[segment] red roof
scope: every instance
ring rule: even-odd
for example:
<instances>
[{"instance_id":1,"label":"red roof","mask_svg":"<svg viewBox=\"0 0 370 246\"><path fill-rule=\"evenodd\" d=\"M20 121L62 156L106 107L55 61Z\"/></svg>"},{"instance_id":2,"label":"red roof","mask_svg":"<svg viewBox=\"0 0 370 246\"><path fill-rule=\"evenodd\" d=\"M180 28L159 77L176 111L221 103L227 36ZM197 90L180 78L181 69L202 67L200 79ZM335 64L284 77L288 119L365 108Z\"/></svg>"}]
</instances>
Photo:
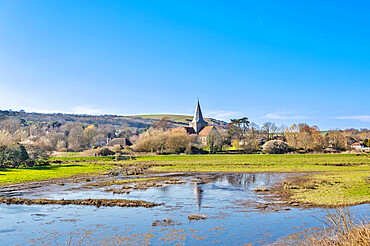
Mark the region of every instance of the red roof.
<instances>
[{"instance_id":1,"label":"red roof","mask_svg":"<svg viewBox=\"0 0 370 246\"><path fill-rule=\"evenodd\" d=\"M198 134L200 136L208 136L214 127L215 126L207 126L203 128Z\"/></svg>"}]
</instances>

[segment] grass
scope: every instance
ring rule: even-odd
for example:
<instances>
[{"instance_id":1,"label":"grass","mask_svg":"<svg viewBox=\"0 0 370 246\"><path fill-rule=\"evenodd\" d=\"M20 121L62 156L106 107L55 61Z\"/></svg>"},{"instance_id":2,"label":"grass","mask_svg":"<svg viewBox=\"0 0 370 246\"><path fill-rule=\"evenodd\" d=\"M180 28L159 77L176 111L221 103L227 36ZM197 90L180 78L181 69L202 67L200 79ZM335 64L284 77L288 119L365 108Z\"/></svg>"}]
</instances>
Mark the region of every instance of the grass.
<instances>
[{"instance_id":1,"label":"grass","mask_svg":"<svg viewBox=\"0 0 370 246\"><path fill-rule=\"evenodd\" d=\"M135 166L146 165L151 166L150 171L157 172L333 172L338 171L342 172L347 171L370 171L370 158L364 155L350 154L301 154L279 155L270 155L256 154L252 155L232 154L220 154L218 155L154 155L138 156L133 160L116 161L113 157L54 157L50 160L56 161L56 160L80 162L92 162L96 164L102 164Z\"/></svg>"},{"instance_id":2,"label":"grass","mask_svg":"<svg viewBox=\"0 0 370 246\"><path fill-rule=\"evenodd\" d=\"M104 165L96 165L86 164L80 163L82 164L70 164L54 165L38 167L27 168L17 169L0 169L0 186L11 184L23 183L27 182L57 179L68 178L72 177L76 175L84 175L101 174L113 167Z\"/></svg>"},{"instance_id":3,"label":"grass","mask_svg":"<svg viewBox=\"0 0 370 246\"><path fill-rule=\"evenodd\" d=\"M93 156L64 156L60 157L52 157L48 159L51 161L56 161L58 160L66 162L66 161L75 162L93 161L96 162L96 161L100 161L115 160L115 156L101 156L97 157Z\"/></svg>"},{"instance_id":4,"label":"grass","mask_svg":"<svg viewBox=\"0 0 370 246\"><path fill-rule=\"evenodd\" d=\"M306 177L300 177L286 187L289 189L289 185L293 186L293 189L290 189L292 199L301 202L320 206L325 205L337 206L358 204L370 202L370 188L369 179L370 171L338 171L336 172L328 172L310 175Z\"/></svg>"},{"instance_id":5,"label":"grass","mask_svg":"<svg viewBox=\"0 0 370 246\"><path fill-rule=\"evenodd\" d=\"M125 161L124 163L133 165L142 164L152 165L151 171L158 172L310 172L345 171L370 170L370 158L362 155L352 154L316 154L268 155L262 155L258 154L256 155L176 155L154 156L140 156L132 161Z\"/></svg>"}]
</instances>

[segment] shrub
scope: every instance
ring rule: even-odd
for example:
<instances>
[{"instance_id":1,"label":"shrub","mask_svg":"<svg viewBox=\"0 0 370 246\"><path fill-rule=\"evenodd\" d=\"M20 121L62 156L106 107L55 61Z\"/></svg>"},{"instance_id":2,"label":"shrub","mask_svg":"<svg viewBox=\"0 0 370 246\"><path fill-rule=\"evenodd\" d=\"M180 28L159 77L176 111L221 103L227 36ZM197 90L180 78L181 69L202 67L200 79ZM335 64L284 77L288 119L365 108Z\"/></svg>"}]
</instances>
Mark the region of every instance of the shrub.
<instances>
[{"instance_id":1,"label":"shrub","mask_svg":"<svg viewBox=\"0 0 370 246\"><path fill-rule=\"evenodd\" d=\"M119 145L115 145L112 147L112 151L116 153L122 153L122 149L124 149Z\"/></svg>"},{"instance_id":2,"label":"shrub","mask_svg":"<svg viewBox=\"0 0 370 246\"><path fill-rule=\"evenodd\" d=\"M190 148L187 149L186 153L189 154L206 154L210 153L208 151L196 146L191 145Z\"/></svg>"},{"instance_id":3,"label":"shrub","mask_svg":"<svg viewBox=\"0 0 370 246\"><path fill-rule=\"evenodd\" d=\"M164 153L166 148L166 143L169 137L169 133L162 130L151 129L143 133L137 141L135 147L134 147L136 151L141 152L149 152Z\"/></svg>"},{"instance_id":4,"label":"shrub","mask_svg":"<svg viewBox=\"0 0 370 246\"><path fill-rule=\"evenodd\" d=\"M36 161L45 160L50 156L51 152L43 148L43 146L41 146L33 144L29 144L25 146L30 159L33 161Z\"/></svg>"},{"instance_id":5,"label":"shrub","mask_svg":"<svg viewBox=\"0 0 370 246\"><path fill-rule=\"evenodd\" d=\"M188 135L184 133L177 133L175 134L171 134L167 140L166 145L166 152L171 153L175 153L179 154L180 153L184 153L187 148L191 142L191 137Z\"/></svg>"},{"instance_id":6,"label":"shrub","mask_svg":"<svg viewBox=\"0 0 370 246\"><path fill-rule=\"evenodd\" d=\"M177 154L186 152L189 153L193 142L195 141L195 137L187 134L181 129L174 129L170 131L164 131L160 129L149 129L149 130L140 135L140 137L133 148L139 152L149 152L161 154L170 153L177 153Z\"/></svg>"},{"instance_id":7,"label":"shrub","mask_svg":"<svg viewBox=\"0 0 370 246\"><path fill-rule=\"evenodd\" d=\"M1 166L10 164L13 167L18 168L20 164L24 163L29 157L27 152L24 146L20 144L16 143L18 144L13 144L7 147L2 147L2 150L0 156L0 162Z\"/></svg>"},{"instance_id":8,"label":"shrub","mask_svg":"<svg viewBox=\"0 0 370 246\"><path fill-rule=\"evenodd\" d=\"M288 150L288 145L284 142L280 140L273 140L266 142L262 147L263 151L264 151L270 154L282 154L287 153L289 149Z\"/></svg>"},{"instance_id":9,"label":"shrub","mask_svg":"<svg viewBox=\"0 0 370 246\"><path fill-rule=\"evenodd\" d=\"M100 149L95 153L99 156L107 156L114 155L115 153L109 149L105 147Z\"/></svg>"}]
</instances>

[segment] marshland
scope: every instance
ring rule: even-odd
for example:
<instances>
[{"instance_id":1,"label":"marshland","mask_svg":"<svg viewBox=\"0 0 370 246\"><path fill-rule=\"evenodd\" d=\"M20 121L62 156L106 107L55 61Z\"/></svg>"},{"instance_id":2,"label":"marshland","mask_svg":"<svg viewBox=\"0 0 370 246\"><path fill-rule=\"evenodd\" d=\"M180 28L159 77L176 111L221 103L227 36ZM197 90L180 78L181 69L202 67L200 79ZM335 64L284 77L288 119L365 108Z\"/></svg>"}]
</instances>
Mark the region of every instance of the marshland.
<instances>
[{"instance_id":1,"label":"marshland","mask_svg":"<svg viewBox=\"0 0 370 246\"><path fill-rule=\"evenodd\" d=\"M307 243L312 237L318 240L324 232L314 228L326 228L325 223L330 222L328 215L340 211L345 207L353 220L353 227L368 216L370 198L368 188L370 158L362 154L317 154L293 155L199 155L138 156L125 160L103 157L51 157L51 166L33 167L14 169L3 169L1 173L1 223L2 243L31 244L86 245L91 244L104 245L121 244L161 244L165 242L176 244L226 244L232 240L236 244L250 243L254 245Z\"/></svg>"}]
</instances>

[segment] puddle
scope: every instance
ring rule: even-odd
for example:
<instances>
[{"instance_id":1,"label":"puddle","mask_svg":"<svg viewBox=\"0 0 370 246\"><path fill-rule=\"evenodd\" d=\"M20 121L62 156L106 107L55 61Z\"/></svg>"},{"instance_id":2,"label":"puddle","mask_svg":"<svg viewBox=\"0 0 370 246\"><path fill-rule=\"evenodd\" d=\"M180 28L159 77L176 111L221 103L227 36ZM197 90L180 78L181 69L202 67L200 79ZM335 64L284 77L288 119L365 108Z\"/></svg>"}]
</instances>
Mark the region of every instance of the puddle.
<instances>
[{"instance_id":1,"label":"puddle","mask_svg":"<svg viewBox=\"0 0 370 246\"><path fill-rule=\"evenodd\" d=\"M281 183L284 178L293 174L270 173L241 173L235 174L211 173L191 174L185 173L180 175L167 174L167 176L175 176L185 183L171 184L163 184L163 186L132 190L128 193L120 193L106 192L106 188L119 188L123 185L115 185L90 189L82 189L86 182L58 184L48 184L24 190L18 190L1 194L5 196L34 199L117 199L140 200L165 204L158 207L149 208L101 207L70 205L0 205L0 222L1 244L33 244L86 245L119 245L126 244L135 245L152 244L156 245L166 243L183 245L244 244L262 245L272 243L291 234L298 233L308 228L324 226L320 220L326 214L326 210L315 208L306 209L300 208L291 208L287 210L278 206L278 211L265 209L256 209L256 205L266 204L270 207L279 204L267 192L255 192L256 187L270 187L277 183ZM352 207L349 209L360 215L366 215L369 206L365 204ZM188 216L193 214L205 215L206 219L194 220L189 220ZM125 177L116 177L117 180Z\"/></svg>"}]
</instances>

